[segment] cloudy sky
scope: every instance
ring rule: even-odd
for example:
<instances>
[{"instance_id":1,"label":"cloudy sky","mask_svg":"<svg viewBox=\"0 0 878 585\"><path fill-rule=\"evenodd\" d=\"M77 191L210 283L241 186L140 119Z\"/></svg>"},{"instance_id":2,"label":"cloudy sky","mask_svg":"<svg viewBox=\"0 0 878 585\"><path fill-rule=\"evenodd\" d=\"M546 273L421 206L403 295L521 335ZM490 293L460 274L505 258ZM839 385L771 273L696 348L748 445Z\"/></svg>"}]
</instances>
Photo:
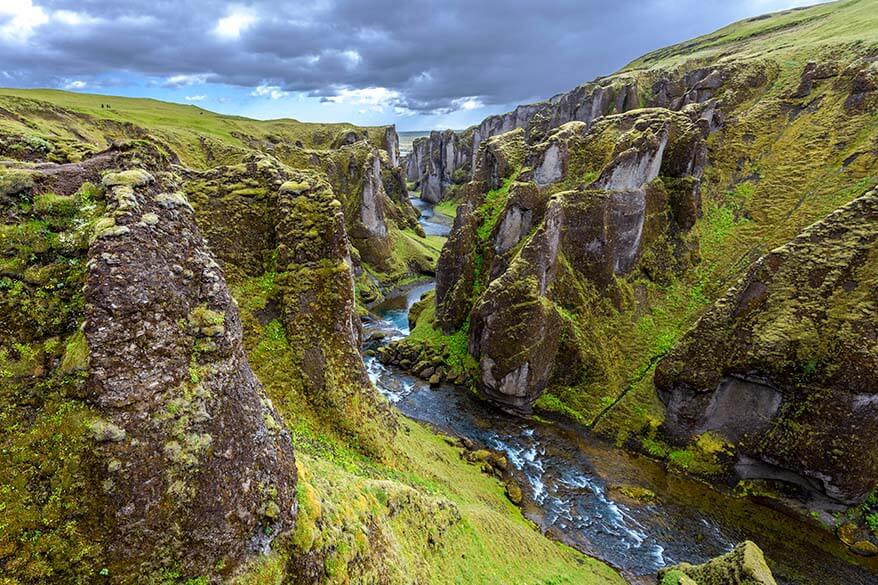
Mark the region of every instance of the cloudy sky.
<instances>
[{"instance_id":1,"label":"cloudy sky","mask_svg":"<svg viewBox=\"0 0 878 585\"><path fill-rule=\"evenodd\" d=\"M520 103L542 99L619 68L644 52L703 34L744 17L817 2L812 0L303 0L292 2L258 0L227 3L208 0L0 0L0 86L62 88L79 91L154 98L198 105L211 110L260 118L292 117L310 121L349 121L360 124L395 123L403 130L466 126Z\"/></svg>"}]
</instances>

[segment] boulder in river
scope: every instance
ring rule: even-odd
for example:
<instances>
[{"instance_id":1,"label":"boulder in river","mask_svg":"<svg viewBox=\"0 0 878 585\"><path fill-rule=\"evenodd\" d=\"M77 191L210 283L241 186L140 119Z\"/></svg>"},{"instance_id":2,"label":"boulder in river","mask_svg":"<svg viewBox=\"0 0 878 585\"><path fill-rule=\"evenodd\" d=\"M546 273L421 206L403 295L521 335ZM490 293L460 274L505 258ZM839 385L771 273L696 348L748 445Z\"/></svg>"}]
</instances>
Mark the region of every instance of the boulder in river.
<instances>
[{"instance_id":1,"label":"boulder in river","mask_svg":"<svg viewBox=\"0 0 878 585\"><path fill-rule=\"evenodd\" d=\"M673 567L660 570L659 575L660 585L777 585L775 580L760 548L751 541L745 541L726 554L715 558L701 565L696 566L686 563L682 563Z\"/></svg>"}]
</instances>

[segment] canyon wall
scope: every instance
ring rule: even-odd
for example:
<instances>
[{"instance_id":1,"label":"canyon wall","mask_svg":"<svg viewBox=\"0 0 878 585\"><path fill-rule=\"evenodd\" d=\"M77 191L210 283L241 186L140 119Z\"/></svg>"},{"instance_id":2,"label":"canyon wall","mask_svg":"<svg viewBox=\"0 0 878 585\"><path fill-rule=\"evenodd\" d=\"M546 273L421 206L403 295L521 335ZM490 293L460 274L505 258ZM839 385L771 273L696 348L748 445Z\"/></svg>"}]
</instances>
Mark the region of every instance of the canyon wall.
<instances>
[{"instance_id":1,"label":"canyon wall","mask_svg":"<svg viewBox=\"0 0 878 585\"><path fill-rule=\"evenodd\" d=\"M647 55L620 72L533 106L524 106L458 134L441 134L447 153L442 166L413 164L440 134L424 140L408 160L408 180L451 188L459 206L454 228L438 263L435 317L431 326L450 339L466 336L469 347L448 359L466 366L475 391L507 411L528 412L534 407L557 411L692 472L720 481L765 481L775 490L828 513L864 502L878 485L878 472L870 448L874 362L875 235L872 205L878 138L872 119L878 98L875 49L816 33L868 9L864 3L850 2L837 7L795 11L736 25L752 32L746 39L730 31ZM817 40L807 46L780 45L783 29ZM777 55L748 52L750 47L776 47ZM447 342L444 349L453 355L458 346Z\"/></svg>"}]
</instances>

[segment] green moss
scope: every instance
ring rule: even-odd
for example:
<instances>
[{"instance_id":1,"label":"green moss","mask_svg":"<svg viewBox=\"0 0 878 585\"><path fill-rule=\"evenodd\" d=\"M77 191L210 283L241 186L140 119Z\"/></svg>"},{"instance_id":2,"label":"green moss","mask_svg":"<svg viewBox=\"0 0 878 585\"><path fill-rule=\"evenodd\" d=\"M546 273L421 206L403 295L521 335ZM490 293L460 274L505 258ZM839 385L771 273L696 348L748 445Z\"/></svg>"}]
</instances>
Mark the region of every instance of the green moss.
<instances>
[{"instance_id":1,"label":"green moss","mask_svg":"<svg viewBox=\"0 0 878 585\"><path fill-rule=\"evenodd\" d=\"M666 573L662 579L660 585L699 585L681 571L674 569Z\"/></svg>"},{"instance_id":2,"label":"green moss","mask_svg":"<svg viewBox=\"0 0 878 585\"><path fill-rule=\"evenodd\" d=\"M70 217L76 213L79 206L79 202L75 196L61 196L49 193L35 195L33 199L33 208L35 212L42 215L66 217Z\"/></svg>"},{"instance_id":3,"label":"green moss","mask_svg":"<svg viewBox=\"0 0 878 585\"><path fill-rule=\"evenodd\" d=\"M703 433L694 443L681 450L673 450L667 453L667 459L671 467L675 467L698 476L715 476L723 473L732 453L728 444L720 438L709 433Z\"/></svg>"},{"instance_id":4,"label":"green moss","mask_svg":"<svg viewBox=\"0 0 878 585\"><path fill-rule=\"evenodd\" d=\"M673 583L684 585L698 584L703 585L777 585L760 548L750 541L745 541L726 554L711 560L702 565L694 566L687 563L683 563L674 568L664 569L660 572L662 585L670 577Z\"/></svg>"},{"instance_id":5,"label":"green moss","mask_svg":"<svg viewBox=\"0 0 878 585\"><path fill-rule=\"evenodd\" d=\"M51 396L34 420L26 422L21 420L9 395L4 392L0 406L0 421L3 425L0 478L0 548L3 552L4 575L21 583L35 583L53 581L84 583L94 577L100 566L101 544L88 525L96 518L88 516L93 492L86 460L89 447L84 421L89 417L87 409L75 402L56 395Z\"/></svg>"},{"instance_id":6,"label":"green moss","mask_svg":"<svg viewBox=\"0 0 878 585\"><path fill-rule=\"evenodd\" d=\"M27 191L33 188L33 181L32 172L25 170L7 169L0 167L0 195L6 196L19 194Z\"/></svg>"},{"instance_id":7,"label":"green moss","mask_svg":"<svg viewBox=\"0 0 878 585\"><path fill-rule=\"evenodd\" d=\"M207 306L206 304L202 304L193 309L190 313L188 319L191 326L198 328L210 328L223 326L225 322L225 313L211 310Z\"/></svg>"},{"instance_id":8,"label":"green moss","mask_svg":"<svg viewBox=\"0 0 878 585\"><path fill-rule=\"evenodd\" d=\"M77 330L77 332L68 340L60 367L62 373L69 374L74 372L87 370L89 363L89 347L85 335L81 330Z\"/></svg>"},{"instance_id":9,"label":"green moss","mask_svg":"<svg viewBox=\"0 0 878 585\"><path fill-rule=\"evenodd\" d=\"M550 392L544 392L537 400L534 405L535 409L561 414L581 424L586 424L589 422L583 417L581 413L571 408L555 394Z\"/></svg>"},{"instance_id":10,"label":"green moss","mask_svg":"<svg viewBox=\"0 0 878 585\"><path fill-rule=\"evenodd\" d=\"M102 180L102 184L105 188L122 187L142 187L155 181L154 177L146 171L141 169L134 169L125 171L108 173L103 176Z\"/></svg>"},{"instance_id":11,"label":"green moss","mask_svg":"<svg viewBox=\"0 0 878 585\"><path fill-rule=\"evenodd\" d=\"M495 226L497 221L505 206L513 179L504 179L501 187L490 191L485 196L484 201L478 209L478 212L482 218L477 233L480 240L487 241Z\"/></svg>"},{"instance_id":12,"label":"green moss","mask_svg":"<svg viewBox=\"0 0 878 585\"><path fill-rule=\"evenodd\" d=\"M454 218L457 214L457 210L459 206L459 202L452 200L444 200L434 205L434 212L450 217Z\"/></svg>"},{"instance_id":13,"label":"green moss","mask_svg":"<svg viewBox=\"0 0 878 585\"><path fill-rule=\"evenodd\" d=\"M88 362L88 347L79 325L84 318L85 251L88 233L98 209L91 186L84 186L74 197L39 196L21 211L23 216L17 224L0 226L2 251L17 274L0 278L0 468L0 564L5 577L15 583L67 582L84 584L96 580L102 564L102 544L98 513L99 486L94 485L91 452L95 438L111 440L119 434L100 432L95 436L90 423L97 417L79 398L84 394L84 375Z\"/></svg>"},{"instance_id":14,"label":"green moss","mask_svg":"<svg viewBox=\"0 0 878 585\"><path fill-rule=\"evenodd\" d=\"M422 309L417 321L408 338L411 342L424 343L443 356L443 361L454 370L462 372L474 371L477 365L468 350L469 320L459 330L450 335L446 335L435 326L435 303L427 303Z\"/></svg>"},{"instance_id":15,"label":"green moss","mask_svg":"<svg viewBox=\"0 0 878 585\"><path fill-rule=\"evenodd\" d=\"M285 193L292 193L297 194L307 190L310 186L307 182L299 181L286 181L280 188L280 192Z\"/></svg>"}]
</instances>

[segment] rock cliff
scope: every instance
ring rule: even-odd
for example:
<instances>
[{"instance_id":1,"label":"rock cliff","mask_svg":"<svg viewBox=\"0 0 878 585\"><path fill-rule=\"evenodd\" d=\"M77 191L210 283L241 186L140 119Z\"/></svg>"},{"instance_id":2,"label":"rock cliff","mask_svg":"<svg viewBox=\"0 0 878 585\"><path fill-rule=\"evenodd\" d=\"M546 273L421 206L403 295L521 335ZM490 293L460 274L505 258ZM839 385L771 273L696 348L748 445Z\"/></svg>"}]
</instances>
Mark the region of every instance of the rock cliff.
<instances>
[{"instance_id":1,"label":"rock cliff","mask_svg":"<svg viewBox=\"0 0 878 585\"><path fill-rule=\"evenodd\" d=\"M690 255L683 236L693 226L697 210L698 186L705 153L702 133L688 116L657 109L607 117L591 128L583 123L566 124L537 147L528 148L520 131L493 138L484 145L476 175L487 188L499 182L486 196L473 184L473 212L463 206L437 269L437 322L447 333L459 329L469 317L469 351L479 364L478 386L486 396L508 408L528 410L552 378L575 378L585 365L570 340L575 338L575 324L562 316L598 300L595 290L621 305L623 292L616 289L615 281L639 267L651 269L656 277L686 267ZM594 171L584 172L585 165L593 165Z\"/></svg>"},{"instance_id":2,"label":"rock cliff","mask_svg":"<svg viewBox=\"0 0 878 585\"><path fill-rule=\"evenodd\" d=\"M528 142L534 144L542 141L554 130L567 123L577 121L589 126L600 117L643 107L660 107L678 110L689 104L705 102L713 96L723 81L723 74L715 67L688 73L680 79L659 79L651 89L655 97L644 97L638 87L638 80L631 76L618 76L589 83L540 103L520 106L508 113L489 117L478 125L459 133L449 130L433 133L428 137L415 140L411 154L404 158L407 180L415 183L424 199L433 202L441 200L450 186L463 183L472 178L477 168L479 149L489 138L518 129L524 130ZM650 80L640 80L641 85Z\"/></svg>"},{"instance_id":3,"label":"rock cliff","mask_svg":"<svg viewBox=\"0 0 878 585\"><path fill-rule=\"evenodd\" d=\"M874 20L874 3L853 1L782 13L739 23L705 37L644 56L621 71L535 106L524 106L444 141L470 156L453 194L460 205L454 228L438 264L434 329L451 363L467 364L478 393L506 409L525 413L533 406L560 411L606 434L717 481L766 479L781 492L829 512L862 503L878 482L867 437L872 437L875 316L868 299L875 296L873 205L878 137L872 120L876 96L874 47L854 43L864 32L849 23ZM697 446L697 441L719 441L730 456L721 462ZM797 35L808 42L786 44L787 35ZM468 348L461 353L457 338L466 336Z\"/></svg>"},{"instance_id":4,"label":"rock cliff","mask_svg":"<svg viewBox=\"0 0 878 585\"><path fill-rule=\"evenodd\" d=\"M72 508L60 512L58 530L75 528L77 518L90 518L101 527L91 546L66 553L93 566L47 567L51 575L104 573L123 583L168 570L213 576L233 572L251 557L264 553L274 538L292 529L296 513L296 471L291 440L243 354L241 322L222 273L197 229L192 209L172 178L161 166L151 172L138 167L136 153L112 150L78 164L46 165L37 170L3 170L3 176L29 177L7 188L3 196L31 202L34 216L48 218L60 243L34 256L26 239L14 238L5 255L24 259L4 273L4 284L27 283L26 273L70 264L66 277L55 269L44 273L48 283L64 283L75 297L42 312L35 321L26 318L38 289L25 287L4 304L4 319L22 351L35 357L58 343L57 335L68 335L62 360L48 360L36 378L11 376L13 397L43 384L69 389L59 397L41 397L37 417L65 411L80 413L55 432L70 452L67 473L78 493L56 491L57 498L81 498L82 511L70 517ZM28 403L10 397L5 412L25 412ZM3 228L19 232L27 223L18 218ZM7 512L22 521L25 509L12 506ZM48 320L57 322L50 331L36 324ZM25 468L16 465L12 483ZM99 178L100 188L83 180Z\"/></svg>"},{"instance_id":5,"label":"rock cliff","mask_svg":"<svg viewBox=\"0 0 878 585\"><path fill-rule=\"evenodd\" d=\"M741 457L737 468L743 477L791 478L790 471L802 474L799 481L845 503L864 501L878 477L878 458L871 438L878 430L878 390L873 377L878 368L876 304L878 287L878 193L873 191L843 206L790 241L756 261L736 284L703 315L656 369L655 382L668 408L665 429L680 440L709 431L737 444Z\"/></svg>"}]
</instances>

